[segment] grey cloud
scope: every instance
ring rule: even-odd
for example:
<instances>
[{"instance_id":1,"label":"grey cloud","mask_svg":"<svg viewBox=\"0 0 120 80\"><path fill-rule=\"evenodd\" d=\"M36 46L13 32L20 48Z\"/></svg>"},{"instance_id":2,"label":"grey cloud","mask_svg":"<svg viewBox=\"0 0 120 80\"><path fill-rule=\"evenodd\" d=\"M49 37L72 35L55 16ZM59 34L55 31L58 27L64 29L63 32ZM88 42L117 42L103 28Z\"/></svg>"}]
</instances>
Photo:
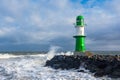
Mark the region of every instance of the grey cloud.
<instances>
[{"instance_id":1,"label":"grey cloud","mask_svg":"<svg viewBox=\"0 0 120 80\"><path fill-rule=\"evenodd\" d=\"M94 0L84 3L85 4L79 3L82 1L73 2L69 0L63 0L65 1L60 0L58 3L58 0L53 0L55 1L49 0L10 0L12 1L6 0L1 0L0 3L0 12L1 10L0 17L0 28L5 27L9 29L14 28L14 30L10 30L10 32L0 38L0 43L5 43L4 46L4 50L11 49L22 50L22 48L27 49L27 47L32 50L36 50L40 49L41 50L45 48L46 49L51 45L61 46L63 49L61 50L74 50L74 41L75 41L72 36L75 35L75 30L74 25L72 25L75 21L75 17L78 15L83 14L81 15L85 16L85 20L87 24L86 29L86 36L87 34L86 40L86 44L87 48L93 50L104 46L104 50L107 49L107 50L112 48L112 46L117 48L120 44L119 43L120 38L119 31L120 29L119 24L120 26L119 20L120 22L119 15L119 0L105 1L99 3ZM9 22L3 19L8 16ZM10 22L10 17L14 19L13 22ZM9 44L7 46L7 43L11 43ZM39 49L38 46L39 46L41 47ZM15 48L15 46L17 47L19 48ZM30 48L28 46L29 44ZM37 47L35 47L36 44ZM24 47L21 46L23 45Z\"/></svg>"}]
</instances>

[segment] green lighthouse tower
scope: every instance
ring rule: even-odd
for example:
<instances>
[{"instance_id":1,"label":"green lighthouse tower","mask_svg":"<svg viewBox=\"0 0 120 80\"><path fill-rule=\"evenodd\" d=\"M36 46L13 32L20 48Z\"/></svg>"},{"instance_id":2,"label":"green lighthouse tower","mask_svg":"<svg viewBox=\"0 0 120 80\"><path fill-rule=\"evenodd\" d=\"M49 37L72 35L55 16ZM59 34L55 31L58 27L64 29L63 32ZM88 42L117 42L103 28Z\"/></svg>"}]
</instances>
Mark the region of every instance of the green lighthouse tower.
<instances>
[{"instance_id":1,"label":"green lighthouse tower","mask_svg":"<svg viewBox=\"0 0 120 80\"><path fill-rule=\"evenodd\" d=\"M84 17L80 15L76 17L76 22L75 26L76 30L76 35L73 37L76 39L75 48L75 52L78 53L84 53L86 51L85 44L85 37L86 37L84 33L84 28L85 24L84 21Z\"/></svg>"}]
</instances>

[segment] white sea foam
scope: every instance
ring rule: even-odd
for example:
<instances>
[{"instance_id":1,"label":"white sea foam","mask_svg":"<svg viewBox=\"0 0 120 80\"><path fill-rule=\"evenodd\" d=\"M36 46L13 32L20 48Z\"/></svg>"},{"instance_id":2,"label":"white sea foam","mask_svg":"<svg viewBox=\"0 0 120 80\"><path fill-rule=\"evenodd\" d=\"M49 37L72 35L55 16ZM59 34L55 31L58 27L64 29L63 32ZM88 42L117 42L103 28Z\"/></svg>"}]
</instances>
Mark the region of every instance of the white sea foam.
<instances>
[{"instance_id":1,"label":"white sea foam","mask_svg":"<svg viewBox=\"0 0 120 80\"><path fill-rule=\"evenodd\" d=\"M73 55L74 53L70 51L66 52L65 54L65 52L61 52L56 55Z\"/></svg>"},{"instance_id":2,"label":"white sea foam","mask_svg":"<svg viewBox=\"0 0 120 80\"><path fill-rule=\"evenodd\" d=\"M0 80L111 80L111 78L107 78L106 76L104 77L99 78L95 78L89 71L84 69L81 65L80 70L84 70L85 72L86 73L78 72L76 71L78 70L59 70L61 69L56 70L49 67L44 67L45 63L47 59L50 59L54 56L48 56L52 54L52 55L59 54L65 54L70 55L74 54L72 52L62 53L55 53L56 50L54 50L55 48L50 49L54 51L51 51L47 53L49 54L44 54L28 55L16 55L18 56L14 55L4 54L0 54Z\"/></svg>"},{"instance_id":3,"label":"white sea foam","mask_svg":"<svg viewBox=\"0 0 120 80\"><path fill-rule=\"evenodd\" d=\"M20 55L18 56L10 54L0 54L0 59L13 58L18 57L22 57Z\"/></svg>"}]
</instances>

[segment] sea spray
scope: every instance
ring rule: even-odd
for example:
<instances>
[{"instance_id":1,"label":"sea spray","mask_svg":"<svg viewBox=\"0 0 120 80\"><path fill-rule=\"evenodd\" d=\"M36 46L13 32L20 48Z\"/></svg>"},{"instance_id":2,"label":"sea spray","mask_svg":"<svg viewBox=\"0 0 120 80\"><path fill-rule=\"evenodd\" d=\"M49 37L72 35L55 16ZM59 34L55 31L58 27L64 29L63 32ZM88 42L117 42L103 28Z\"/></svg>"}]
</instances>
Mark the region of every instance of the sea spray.
<instances>
[{"instance_id":1,"label":"sea spray","mask_svg":"<svg viewBox=\"0 0 120 80\"><path fill-rule=\"evenodd\" d=\"M47 60L49 60L53 58L56 54L56 51L61 47L57 46L51 46L49 52L48 51L46 58L47 56Z\"/></svg>"},{"instance_id":2,"label":"sea spray","mask_svg":"<svg viewBox=\"0 0 120 80\"><path fill-rule=\"evenodd\" d=\"M14 55L3 53L5 54L1 53L0 62L0 80L111 80L111 78L106 77L96 78L90 73L85 72L87 73L78 72L75 70L62 70L60 69L56 70L49 67L44 67L44 64L47 58L45 57L48 57L47 54L43 53L44 54L36 54L32 55L34 54L20 55L16 55L12 54ZM56 54L58 55L62 53L57 53L56 51L57 50L59 49L51 48L50 52L52 53L51 49L56 50L52 52L56 55ZM69 52L62 52L63 55L64 54L70 54L71 56L72 52L68 51ZM81 66L79 70L83 70ZM3 57L5 58L2 58Z\"/></svg>"},{"instance_id":3,"label":"sea spray","mask_svg":"<svg viewBox=\"0 0 120 80\"><path fill-rule=\"evenodd\" d=\"M56 55L73 55L74 53L70 51L66 52L61 52Z\"/></svg>"}]
</instances>

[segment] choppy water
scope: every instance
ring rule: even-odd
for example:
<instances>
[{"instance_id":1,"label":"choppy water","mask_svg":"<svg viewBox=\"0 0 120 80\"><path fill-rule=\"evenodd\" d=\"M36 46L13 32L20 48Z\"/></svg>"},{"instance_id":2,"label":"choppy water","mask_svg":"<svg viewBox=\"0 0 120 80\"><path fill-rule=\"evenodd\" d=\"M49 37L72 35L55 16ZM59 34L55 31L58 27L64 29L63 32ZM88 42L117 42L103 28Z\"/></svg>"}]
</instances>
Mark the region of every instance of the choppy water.
<instances>
[{"instance_id":1,"label":"choppy water","mask_svg":"<svg viewBox=\"0 0 120 80\"><path fill-rule=\"evenodd\" d=\"M92 75L94 74L88 73L90 72L86 70L86 73L77 72L77 70L56 70L49 67L44 67L44 65L47 59L51 59L55 54L59 55L60 54L72 55L73 54L72 52L62 53L57 53L53 50L52 50L46 54L42 53L41 54L37 54L33 55L34 54L20 55L19 53L19 55L4 53L5 54L1 53L0 56L0 80L114 80L110 78L109 78L106 76L98 78L96 78ZM80 69L85 69L81 67Z\"/></svg>"}]
</instances>

